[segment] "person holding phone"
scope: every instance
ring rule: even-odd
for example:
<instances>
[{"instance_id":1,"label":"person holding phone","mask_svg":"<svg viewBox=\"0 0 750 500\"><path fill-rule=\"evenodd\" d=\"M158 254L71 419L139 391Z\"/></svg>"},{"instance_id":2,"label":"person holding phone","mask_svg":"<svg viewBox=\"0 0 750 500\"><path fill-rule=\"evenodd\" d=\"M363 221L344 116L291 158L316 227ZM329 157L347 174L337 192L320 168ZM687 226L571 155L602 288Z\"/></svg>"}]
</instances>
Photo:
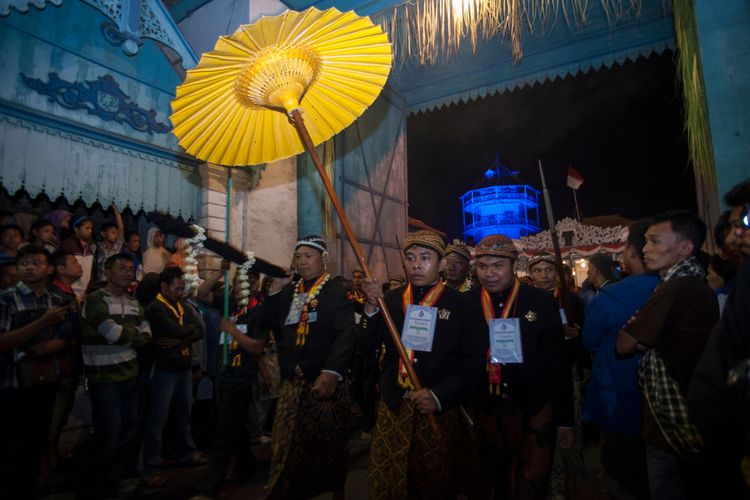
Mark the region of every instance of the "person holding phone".
<instances>
[{"instance_id":1,"label":"person holding phone","mask_svg":"<svg viewBox=\"0 0 750 500\"><path fill-rule=\"evenodd\" d=\"M8 452L0 454L0 482L3 486L3 494L11 498L35 498L42 455L46 446L59 370L54 353L64 348L70 326L67 319L70 306L55 306L48 284L52 269L49 252L42 247L30 244L18 249L17 268L19 283L0 294L0 409L0 441Z\"/></svg>"}]
</instances>

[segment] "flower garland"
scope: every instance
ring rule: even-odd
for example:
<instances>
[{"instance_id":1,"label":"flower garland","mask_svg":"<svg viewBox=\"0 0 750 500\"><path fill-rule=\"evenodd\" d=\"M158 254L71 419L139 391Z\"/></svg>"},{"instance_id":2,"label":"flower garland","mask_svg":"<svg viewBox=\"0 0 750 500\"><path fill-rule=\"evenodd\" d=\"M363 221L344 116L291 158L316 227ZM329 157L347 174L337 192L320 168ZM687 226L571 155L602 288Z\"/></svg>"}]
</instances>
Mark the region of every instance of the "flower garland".
<instances>
[{"instance_id":1,"label":"flower garland","mask_svg":"<svg viewBox=\"0 0 750 500\"><path fill-rule=\"evenodd\" d=\"M250 289L249 291L250 286L248 282L248 273L250 269L255 264L256 260L253 252L249 251L245 252L247 259L237 270L239 282L238 286L241 288L241 297L238 304L241 309L249 303Z\"/></svg>"},{"instance_id":2,"label":"flower garland","mask_svg":"<svg viewBox=\"0 0 750 500\"><path fill-rule=\"evenodd\" d=\"M303 303L302 298L304 291L304 279L299 279L295 286L295 289L292 301L292 308L296 310L301 310L300 318L296 330L296 345L301 346L305 344L306 337L309 332L309 310L316 310L318 305L317 297L321 290L330 279L330 274L325 273L313 284L307 293Z\"/></svg>"},{"instance_id":3,"label":"flower garland","mask_svg":"<svg viewBox=\"0 0 750 500\"><path fill-rule=\"evenodd\" d=\"M186 254L183 278L186 284L186 293L189 294L197 290L199 281L198 270L198 263L196 258L198 253L203 247L203 242L207 239L204 228L197 225L192 225L192 229L196 232L195 237L185 240L184 253Z\"/></svg>"}]
</instances>

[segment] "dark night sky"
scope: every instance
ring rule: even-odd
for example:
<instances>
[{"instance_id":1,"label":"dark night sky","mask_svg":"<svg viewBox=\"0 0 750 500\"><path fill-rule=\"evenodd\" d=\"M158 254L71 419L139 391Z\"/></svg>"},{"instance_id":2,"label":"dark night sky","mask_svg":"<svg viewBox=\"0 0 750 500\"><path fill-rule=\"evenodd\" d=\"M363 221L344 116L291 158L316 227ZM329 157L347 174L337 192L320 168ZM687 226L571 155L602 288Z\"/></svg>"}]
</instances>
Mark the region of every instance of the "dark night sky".
<instances>
[{"instance_id":1,"label":"dark night sky","mask_svg":"<svg viewBox=\"0 0 750 500\"><path fill-rule=\"evenodd\" d=\"M450 238L462 238L462 223L459 196L476 185L485 170L493 164L497 150L501 162L520 173L520 180L541 190L536 158L542 159L556 219L574 215L572 192L566 185L567 164L572 163L586 180L577 193L583 216L619 214L634 220L663 210L679 208L695 209L695 190L682 121L680 100L675 81L675 66L672 52L574 77L413 116L407 121L410 215L447 232ZM539 208L543 227L547 228L543 205Z\"/></svg>"}]
</instances>

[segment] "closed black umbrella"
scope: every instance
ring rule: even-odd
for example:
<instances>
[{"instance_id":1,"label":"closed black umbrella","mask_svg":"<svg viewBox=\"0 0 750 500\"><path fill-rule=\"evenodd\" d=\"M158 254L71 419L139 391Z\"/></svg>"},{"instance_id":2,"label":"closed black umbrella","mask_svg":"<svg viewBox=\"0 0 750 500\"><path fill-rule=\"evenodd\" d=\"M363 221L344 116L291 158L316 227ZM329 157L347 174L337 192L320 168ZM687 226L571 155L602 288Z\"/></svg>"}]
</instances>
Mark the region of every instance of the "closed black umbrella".
<instances>
[{"instance_id":1,"label":"closed black umbrella","mask_svg":"<svg viewBox=\"0 0 750 500\"><path fill-rule=\"evenodd\" d=\"M193 238L197 234L192 225L168 215L156 212L152 212L148 214L149 220L155 223L163 233L168 234L187 239ZM206 239L203 243L204 248L226 259L239 265L243 264L248 260L246 255L243 252L226 242L218 240L207 235ZM252 269L257 272L273 277L283 277L287 275L286 270L263 259L256 257Z\"/></svg>"}]
</instances>

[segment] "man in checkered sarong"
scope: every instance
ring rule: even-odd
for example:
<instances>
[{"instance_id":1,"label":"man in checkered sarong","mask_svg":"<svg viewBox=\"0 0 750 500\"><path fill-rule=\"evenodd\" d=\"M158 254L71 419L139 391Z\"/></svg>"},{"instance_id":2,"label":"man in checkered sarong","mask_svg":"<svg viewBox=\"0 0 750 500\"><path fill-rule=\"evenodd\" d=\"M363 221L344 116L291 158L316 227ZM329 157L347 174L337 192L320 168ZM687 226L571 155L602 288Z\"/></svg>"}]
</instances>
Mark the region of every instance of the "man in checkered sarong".
<instances>
[{"instance_id":1,"label":"man in checkered sarong","mask_svg":"<svg viewBox=\"0 0 750 500\"><path fill-rule=\"evenodd\" d=\"M718 303L714 293L705 281L705 271L695 256L704 242L707 227L697 216L689 212L669 212L655 217L646 233L646 244L643 250L645 267L650 271L659 273L661 280L655 291L643 308L622 328L617 339L617 351L621 354L635 353L637 349L645 351L639 370L639 379L643 396L643 427L642 436L646 444L647 465L652 498L686 498L701 491L707 475L691 465L689 460L701 451L702 439L688 414L685 398L688 386L712 328L718 319Z\"/></svg>"}]
</instances>

